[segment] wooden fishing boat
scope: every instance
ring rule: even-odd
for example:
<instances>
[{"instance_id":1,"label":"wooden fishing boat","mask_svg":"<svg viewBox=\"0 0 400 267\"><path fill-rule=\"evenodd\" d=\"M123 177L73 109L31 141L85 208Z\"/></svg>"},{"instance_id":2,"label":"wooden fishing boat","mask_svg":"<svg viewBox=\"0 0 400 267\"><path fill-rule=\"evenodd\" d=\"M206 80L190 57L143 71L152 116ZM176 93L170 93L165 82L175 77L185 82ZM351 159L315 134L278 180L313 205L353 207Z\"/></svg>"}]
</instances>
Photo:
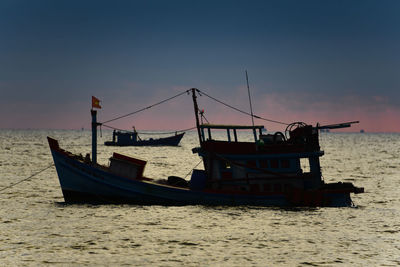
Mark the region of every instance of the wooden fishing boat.
<instances>
[{"instance_id":1,"label":"wooden fishing boat","mask_svg":"<svg viewBox=\"0 0 400 267\"><path fill-rule=\"evenodd\" d=\"M121 203L175 205L252 205L287 207L300 206L324 206L339 207L352 205L351 193L361 193L365 190L350 183L326 183L322 178L319 158L325 153L319 149L318 129L349 127L351 123L323 126L313 126L297 122L287 126L285 133L263 134L263 125L242 126L236 125L216 125L200 123L196 95L197 89L191 89L200 146L193 149L203 160L205 170L193 170L190 182L172 175L166 179L152 179L144 176L145 161L115 153L111 156L109 166L104 166L97 163L96 149L97 143L97 131L96 110L92 110L92 159L72 154L60 148L58 141L48 136L48 140L58 175L65 202L70 203ZM239 141L237 131L251 130L254 141ZM212 130L222 130L227 132L227 140L214 140ZM309 167L305 169L301 161L306 161Z\"/></svg>"},{"instance_id":2,"label":"wooden fishing boat","mask_svg":"<svg viewBox=\"0 0 400 267\"><path fill-rule=\"evenodd\" d=\"M185 133L175 133L175 135L161 138L157 138L141 139L136 131L119 131L113 130L113 136L112 141L106 141L104 144L107 146L178 146L181 140Z\"/></svg>"}]
</instances>

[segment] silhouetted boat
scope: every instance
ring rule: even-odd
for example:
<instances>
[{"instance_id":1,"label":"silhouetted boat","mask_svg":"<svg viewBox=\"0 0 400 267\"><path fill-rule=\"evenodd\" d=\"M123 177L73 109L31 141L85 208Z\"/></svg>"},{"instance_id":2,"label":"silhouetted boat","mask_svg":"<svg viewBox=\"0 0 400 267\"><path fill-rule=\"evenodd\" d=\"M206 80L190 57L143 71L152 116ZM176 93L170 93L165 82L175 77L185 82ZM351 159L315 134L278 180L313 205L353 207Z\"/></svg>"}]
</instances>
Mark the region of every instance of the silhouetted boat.
<instances>
[{"instance_id":1,"label":"silhouetted boat","mask_svg":"<svg viewBox=\"0 0 400 267\"><path fill-rule=\"evenodd\" d=\"M285 133L262 134L263 126L216 125L200 123L196 95L197 89L191 89L195 113L196 123L200 146L193 149L203 160L205 170L193 170L190 182L178 177L171 176L163 180L150 179L142 175L147 162L116 153L111 157L109 166L97 165L96 145L97 128L96 111L92 109L92 160L88 154L85 158L70 153L60 148L57 140L48 137L50 147L66 203L120 203L178 205L251 205L274 206L352 206L351 193L362 193L365 189L356 187L351 183L325 183L322 179L319 159L324 153L319 147L318 129L349 127L351 123L315 127L299 122L291 123L286 129ZM255 141L238 141L237 131L250 130ZM225 130L228 138L224 141L213 139L211 130ZM301 160L306 160L310 168L306 169L301 164Z\"/></svg>"},{"instance_id":2,"label":"silhouetted boat","mask_svg":"<svg viewBox=\"0 0 400 267\"><path fill-rule=\"evenodd\" d=\"M185 133L175 134L175 135L162 138L158 138L140 139L136 131L117 131L113 130L113 141L106 141L104 144L107 146L178 146L181 140Z\"/></svg>"}]
</instances>

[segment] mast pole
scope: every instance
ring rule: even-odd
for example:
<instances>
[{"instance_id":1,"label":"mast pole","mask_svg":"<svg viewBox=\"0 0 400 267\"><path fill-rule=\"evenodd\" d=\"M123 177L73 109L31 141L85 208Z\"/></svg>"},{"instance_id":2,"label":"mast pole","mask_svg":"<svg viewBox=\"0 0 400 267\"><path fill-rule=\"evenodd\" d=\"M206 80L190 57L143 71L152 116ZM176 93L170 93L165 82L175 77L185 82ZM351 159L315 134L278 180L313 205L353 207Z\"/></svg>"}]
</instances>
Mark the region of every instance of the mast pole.
<instances>
[{"instance_id":1,"label":"mast pole","mask_svg":"<svg viewBox=\"0 0 400 267\"><path fill-rule=\"evenodd\" d=\"M98 126L97 119L97 111L92 109L91 108L92 123L91 128L92 126L92 163L95 164L97 163L97 124Z\"/></svg>"},{"instance_id":2,"label":"mast pole","mask_svg":"<svg viewBox=\"0 0 400 267\"><path fill-rule=\"evenodd\" d=\"M196 125L198 133L199 141L201 147L202 141L200 128L200 124L198 114L198 108L196 92L197 89L195 88L191 88L192 93L192 97L194 106L195 117L196 121Z\"/></svg>"},{"instance_id":3,"label":"mast pole","mask_svg":"<svg viewBox=\"0 0 400 267\"><path fill-rule=\"evenodd\" d=\"M253 129L253 133L254 135L255 141L257 141L257 137L256 130L254 127L254 119L252 105L251 99L249 86L248 75L247 70L245 70L246 78L248 93L249 100L250 106L251 116Z\"/></svg>"},{"instance_id":4,"label":"mast pole","mask_svg":"<svg viewBox=\"0 0 400 267\"><path fill-rule=\"evenodd\" d=\"M249 86L248 75L247 70L245 70L246 78L248 93L249 101L250 105L251 117L252 121L252 125L254 128L254 123L253 112L251 99Z\"/></svg>"}]
</instances>

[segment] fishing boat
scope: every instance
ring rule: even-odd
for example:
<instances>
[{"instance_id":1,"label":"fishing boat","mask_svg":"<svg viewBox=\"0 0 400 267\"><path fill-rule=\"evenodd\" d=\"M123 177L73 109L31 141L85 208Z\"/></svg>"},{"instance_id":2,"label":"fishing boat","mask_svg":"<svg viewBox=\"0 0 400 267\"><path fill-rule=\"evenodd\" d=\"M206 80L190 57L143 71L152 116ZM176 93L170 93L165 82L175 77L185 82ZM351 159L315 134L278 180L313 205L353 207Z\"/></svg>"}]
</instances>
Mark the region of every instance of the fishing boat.
<instances>
[{"instance_id":1,"label":"fishing boat","mask_svg":"<svg viewBox=\"0 0 400 267\"><path fill-rule=\"evenodd\" d=\"M178 146L181 140L185 133L175 133L175 135L161 138L157 138L141 139L136 131L120 131L114 130L113 133L112 141L107 141L103 143L107 146Z\"/></svg>"},{"instance_id":2,"label":"fishing boat","mask_svg":"<svg viewBox=\"0 0 400 267\"><path fill-rule=\"evenodd\" d=\"M47 137L58 175L65 202L70 203L123 203L169 205L246 205L292 207L302 206L313 207L343 207L353 205L350 193L363 193L364 189L347 182L337 182L327 183L322 178L319 158L325 153L320 149L318 133L320 129L350 127L353 122L324 126L313 126L298 122L287 125L285 131L272 134L265 134L263 125L224 125L204 123L200 120L203 112L199 112L196 93L201 93L198 89L193 88L187 91L192 94L199 146L191 150L202 158L204 169L194 169L189 181L172 175L166 179L147 178L144 174L146 161L113 152L108 166L97 164L97 111L92 108L92 158L73 154L61 148L57 140ZM239 141L239 131L250 131L252 141ZM213 131L226 131L226 140L215 140ZM302 166L303 162L307 162L308 168Z\"/></svg>"}]
</instances>

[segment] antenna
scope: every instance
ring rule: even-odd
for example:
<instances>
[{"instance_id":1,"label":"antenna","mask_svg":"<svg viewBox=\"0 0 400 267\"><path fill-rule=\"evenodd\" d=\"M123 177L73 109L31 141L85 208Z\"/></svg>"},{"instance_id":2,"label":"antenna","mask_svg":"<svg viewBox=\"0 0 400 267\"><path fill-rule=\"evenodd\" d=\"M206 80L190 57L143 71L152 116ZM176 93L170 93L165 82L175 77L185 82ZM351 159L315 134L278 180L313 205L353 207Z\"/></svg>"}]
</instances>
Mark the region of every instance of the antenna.
<instances>
[{"instance_id":1,"label":"antenna","mask_svg":"<svg viewBox=\"0 0 400 267\"><path fill-rule=\"evenodd\" d=\"M247 70L245 70L246 78L248 93L249 100L250 106L251 115L252 123L253 128L254 126L254 121L253 112L251 99L249 86L248 75Z\"/></svg>"}]
</instances>

